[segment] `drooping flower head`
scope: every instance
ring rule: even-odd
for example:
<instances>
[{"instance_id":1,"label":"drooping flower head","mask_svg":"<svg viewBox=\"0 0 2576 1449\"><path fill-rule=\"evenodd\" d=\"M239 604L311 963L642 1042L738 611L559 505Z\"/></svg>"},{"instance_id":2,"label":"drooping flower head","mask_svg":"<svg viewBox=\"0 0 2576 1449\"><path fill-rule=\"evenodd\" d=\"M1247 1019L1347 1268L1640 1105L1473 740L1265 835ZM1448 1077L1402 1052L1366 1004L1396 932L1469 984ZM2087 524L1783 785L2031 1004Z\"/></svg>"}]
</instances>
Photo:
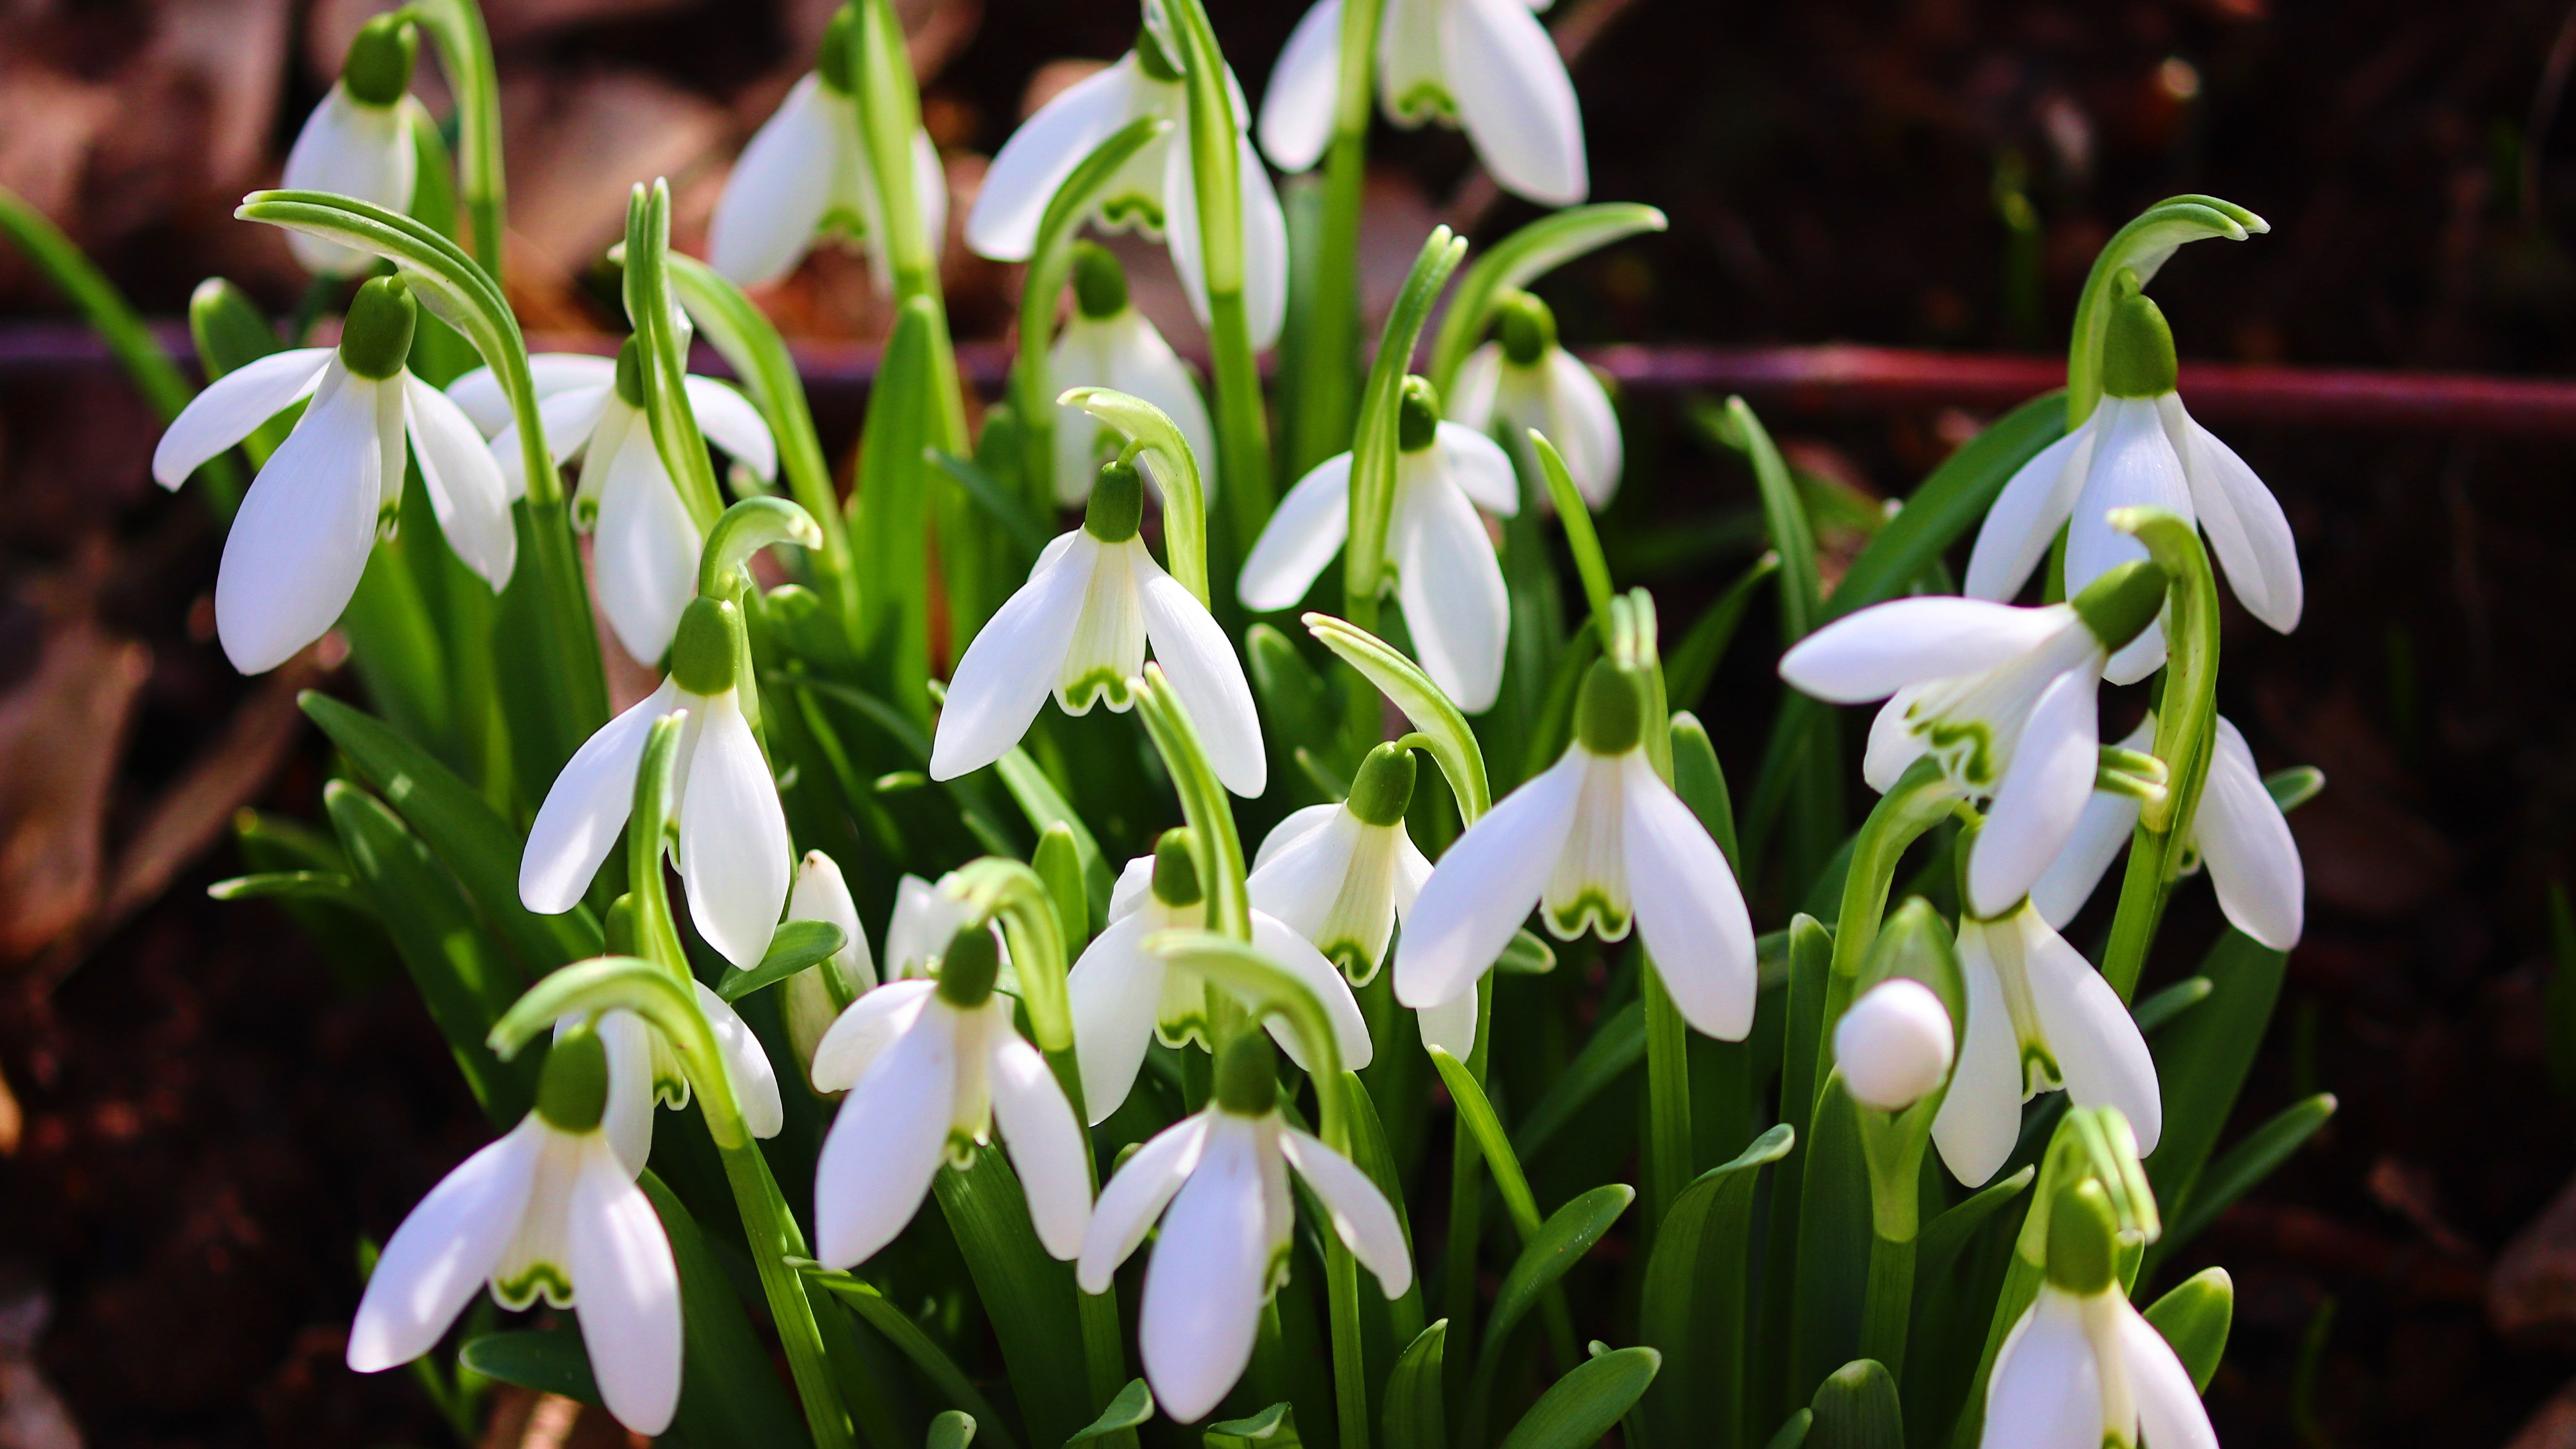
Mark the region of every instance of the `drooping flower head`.
<instances>
[{"instance_id":1,"label":"drooping flower head","mask_svg":"<svg viewBox=\"0 0 2576 1449\"><path fill-rule=\"evenodd\" d=\"M1103 1190L1080 1251L1076 1280L1088 1294L1107 1291L1114 1271L1140 1246L1159 1218L1163 1227L1146 1272L1139 1335L1145 1374L1156 1401L1175 1423L1192 1422L1213 1410L1248 1365L1264 1304L1287 1275L1294 1216L1290 1170L1324 1206L1334 1231L1376 1278L1390 1301L1402 1295L1411 1281L1410 1250L1392 1209L1369 1176L1315 1137L1286 1124L1279 1110L1275 1058L1263 1033L1243 1030L1219 1052L1211 1105L1146 1142Z\"/></svg>"},{"instance_id":2,"label":"drooping flower head","mask_svg":"<svg viewBox=\"0 0 2576 1449\"><path fill-rule=\"evenodd\" d=\"M2061 528L2066 528L2065 588L2072 597L2120 563L2145 558L2143 546L2106 522L2110 511L2145 504L2164 508L2202 527L2231 590L2254 616L2285 634L2298 625L2304 590L2294 539L2280 505L2240 457L2188 415L2176 390L2175 350L2166 320L2152 299L2131 290L2113 304L2104 350L2101 401L2086 422L2017 471L1986 517L1971 558L1963 592L1971 597L2002 601L2017 595ZM2116 684L2142 680L2164 661L2164 639L2154 623L2109 660L2106 677Z\"/></svg>"},{"instance_id":3,"label":"drooping flower head","mask_svg":"<svg viewBox=\"0 0 2576 1449\"><path fill-rule=\"evenodd\" d=\"M1072 276L1075 306L1048 355L1047 376L1058 391L1087 386L1104 387L1151 402L1174 421L1201 467L1204 490L1211 500L1216 490L1216 444L1207 409L1191 371L1148 320L1131 304L1123 269L1110 251L1087 241L1076 243ZM1104 444L1103 427L1088 411L1070 404L1058 404L1054 435L1055 483L1058 504L1069 508L1086 502L1100 458L1095 451Z\"/></svg>"},{"instance_id":4,"label":"drooping flower head","mask_svg":"<svg viewBox=\"0 0 2576 1449\"><path fill-rule=\"evenodd\" d=\"M442 533L457 556L499 593L515 565L516 537L502 474L468 418L443 394L410 374L407 365L418 308L404 279L387 276L358 287L336 348L300 348L274 353L224 375L199 394L172 422L155 449L153 476L169 489L298 400L306 405L293 430L260 470L226 537L215 597L217 635L234 666L246 674L270 670L331 629L355 592L377 539L395 526L407 464L407 438Z\"/></svg>"},{"instance_id":5,"label":"drooping flower head","mask_svg":"<svg viewBox=\"0 0 2576 1449\"><path fill-rule=\"evenodd\" d=\"M1508 457L1492 439L1471 428L1440 420L1439 399L1427 379L1407 377L1400 401L1398 466L1387 536L1388 574L1424 670L1464 711L1477 714L1491 707L1498 694L1509 633L1509 599L1495 550L1476 507L1509 517L1519 509L1518 485ZM1353 454L1343 453L1316 466L1285 495L1246 559L1237 592L1245 608L1264 613L1294 606L1348 541Z\"/></svg>"},{"instance_id":6,"label":"drooping flower head","mask_svg":"<svg viewBox=\"0 0 2576 1449\"><path fill-rule=\"evenodd\" d=\"M1480 433L1490 434L1498 421L1508 425L1514 438L1534 428L1559 449L1573 483L1589 507L1597 511L1608 504L1618 489L1625 454L1617 415L1598 375L1559 345L1553 312L1539 298L1514 290L1498 300L1495 311L1497 338L1478 347L1461 366L1449 404L1449 419Z\"/></svg>"},{"instance_id":7,"label":"drooping flower head","mask_svg":"<svg viewBox=\"0 0 2576 1449\"><path fill-rule=\"evenodd\" d=\"M417 180L417 150L409 128L417 107L408 94L418 48L418 26L399 11L370 17L353 38L337 82L305 122L285 162L281 183L284 189L335 193L368 202L400 215L410 210ZM291 230L286 234L290 252L306 271L325 277L359 277L377 267L375 255Z\"/></svg>"},{"instance_id":8,"label":"drooping flower head","mask_svg":"<svg viewBox=\"0 0 2576 1449\"><path fill-rule=\"evenodd\" d=\"M1301 808L1276 826L1258 849L1247 885L1254 905L1290 927L1338 966L1354 987L1369 983L1381 967L1397 921L1408 913L1433 869L1406 833L1405 816L1415 785L1416 765L1411 751L1398 744L1382 744L1365 756L1344 802Z\"/></svg>"}]
</instances>

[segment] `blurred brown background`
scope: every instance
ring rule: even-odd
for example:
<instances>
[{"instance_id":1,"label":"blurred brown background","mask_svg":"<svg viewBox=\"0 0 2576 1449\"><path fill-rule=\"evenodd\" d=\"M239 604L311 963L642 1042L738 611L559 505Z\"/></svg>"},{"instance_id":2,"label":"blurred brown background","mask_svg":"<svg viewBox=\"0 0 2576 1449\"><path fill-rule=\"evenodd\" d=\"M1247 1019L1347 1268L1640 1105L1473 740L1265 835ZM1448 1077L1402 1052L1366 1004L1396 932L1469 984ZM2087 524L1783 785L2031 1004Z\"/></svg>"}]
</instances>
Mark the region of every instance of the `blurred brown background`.
<instances>
[{"instance_id":1,"label":"blurred brown background","mask_svg":"<svg viewBox=\"0 0 2576 1449\"><path fill-rule=\"evenodd\" d=\"M216 533L203 511L148 484L152 416L105 368L0 371L0 1072L0 1446L441 1443L447 1434L403 1375L358 1380L340 1366L359 1233L381 1234L483 1131L409 990L337 980L273 910L205 901L202 886L233 871L229 819L245 804L309 816L328 762L291 705L315 674L240 680L209 640ZM1596 196L1663 206L1674 229L1579 263L1545 284L1570 341L1864 342L2048 352L2097 245L2140 206L2174 191L2214 191L2268 216L2271 236L2191 248L2156 283L2186 358L2549 374L2576 352L2576 117L2559 122L2576 21L2565 0L1801 0L1556 0L1588 125ZM2317 763L2332 783L2295 821L2311 874L2311 922L2239 1127L2317 1088L2345 1103L2319 1140L2187 1256L2236 1272L2238 1330L2211 1401L2227 1444L2576 1446L2576 1220L2568 1100L2550 1077L2548 886L2567 871L2576 738L2566 621L2576 614L2571 448L2469 433L2225 429L2280 494L2300 536L2311 602L2293 641L2231 618L2223 702L2266 764ZM154 316L177 316L200 277L227 274L284 311L304 289L275 233L228 219L240 193L268 182L370 0L0 0L0 179L58 220ZM667 174L692 245L733 151L808 64L829 0L491 0L512 166L511 294L533 331L616 326L592 261L617 234L629 183ZM984 163L1032 101L1124 48L1137 18L1130 0L907 0L915 63L962 218ZM1750 483L1689 433L1679 399L1639 388L1628 400L1632 473L1604 529L1623 577L1686 600L1741 565ZM1380 291L1435 218L1493 237L1531 214L1482 187L1455 135L1381 132L1369 258ZM1954 414L1808 416L1785 408L1770 419L1804 471L1860 495L1901 495L1978 420ZM767 299L792 335L866 338L881 324L860 263L825 254ZM1751 770L1771 700L1758 650L1740 650L1707 707L1733 771ZM1299 7L1292 0L1212 5L1226 47L1255 96ZM951 242L948 277L960 337L1001 338L1016 279ZM0 341L63 310L16 257L0 252ZM2186 972L2217 917L2187 889L2156 975ZM530 1422L523 1402L494 1426L494 1443L594 1442L599 1423ZM1144 259L1138 291L1185 348L1195 331Z\"/></svg>"}]
</instances>

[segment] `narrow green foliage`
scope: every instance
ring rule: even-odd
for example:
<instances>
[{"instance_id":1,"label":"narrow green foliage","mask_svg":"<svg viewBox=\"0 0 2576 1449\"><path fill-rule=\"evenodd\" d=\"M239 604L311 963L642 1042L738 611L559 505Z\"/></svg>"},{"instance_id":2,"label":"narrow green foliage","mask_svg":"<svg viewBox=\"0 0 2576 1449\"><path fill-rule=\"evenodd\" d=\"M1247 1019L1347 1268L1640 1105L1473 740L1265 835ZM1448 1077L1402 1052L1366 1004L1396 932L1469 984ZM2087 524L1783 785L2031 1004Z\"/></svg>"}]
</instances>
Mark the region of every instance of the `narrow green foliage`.
<instances>
[{"instance_id":1,"label":"narrow green foliage","mask_svg":"<svg viewBox=\"0 0 2576 1449\"><path fill-rule=\"evenodd\" d=\"M1814 1416L1806 1440L1818 1449L1905 1449L1904 1423L1896 1383L1886 1367L1872 1358L1850 1362L1827 1377L1817 1390L1810 1406Z\"/></svg>"},{"instance_id":2,"label":"narrow green foliage","mask_svg":"<svg viewBox=\"0 0 2576 1449\"><path fill-rule=\"evenodd\" d=\"M1661 1356L1653 1348L1633 1347L1603 1353L1574 1368L1549 1388L1501 1441L1501 1449L1584 1449L1617 1424L1648 1390L1661 1365Z\"/></svg>"},{"instance_id":3,"label":"narrow green foliage","mask_svg":"<svg viewBox=\"0 0 2576 1449\"><path fill-rule=\"evenodd\" d=\"M1754 1304L1750 1283L1754 1212L1761 1171L1788 1156L1795 1136L1786 1125L1774 1125L1731 1162L1700 1175L1676 1199L1655 1230L1639 1311L1640 1336L1673 1366L1644 1401L1640 1411L1650 1449L1702 1443L1710 1449L1736 1449L1749 1442L1745 1378Z\"/></svg>"},{"instance_id":4,"label":"narrow green foliage","mask_svg":"<svg viewBox=\"0 0 2576 1449\"><path fill-rule=\"evenodd\" d=\"M2170 1344L2192 1378L2195 1388L2205 1392L2223 1355L2232 1322L2234 1295L2232 1280L2224 1268L2212 1267L2184 1281L2144 1310L2144 1316Z\"/></svg>"}]
</instances>

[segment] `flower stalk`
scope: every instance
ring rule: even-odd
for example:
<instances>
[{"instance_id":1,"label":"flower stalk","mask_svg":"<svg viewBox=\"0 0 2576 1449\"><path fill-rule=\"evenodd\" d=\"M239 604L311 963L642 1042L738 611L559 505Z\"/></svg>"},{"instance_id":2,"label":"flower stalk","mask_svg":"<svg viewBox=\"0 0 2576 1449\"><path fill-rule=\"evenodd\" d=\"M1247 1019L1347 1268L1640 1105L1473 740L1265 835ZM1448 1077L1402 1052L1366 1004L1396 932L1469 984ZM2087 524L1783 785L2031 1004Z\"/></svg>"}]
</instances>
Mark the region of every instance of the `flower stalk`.
<instances>
[{"instance_id":1,"label":"flower stalk","mask_svg":"<svg viewBox=\"0 0 2576 1449\"><path fill-rule=\"evenodd\" d=\"M1345 0L1340 14L1336 50L1332 136L1326 156L1322 219L1313 269L1315 287L1304 320L1304 366L1298 385L1289 451L1290 473L1298 475L1338 451L1349 438L1358 402L1360 305L1357 293L1359 239L1379 33L1385 0Z\"/></svg>"}]
</instances>

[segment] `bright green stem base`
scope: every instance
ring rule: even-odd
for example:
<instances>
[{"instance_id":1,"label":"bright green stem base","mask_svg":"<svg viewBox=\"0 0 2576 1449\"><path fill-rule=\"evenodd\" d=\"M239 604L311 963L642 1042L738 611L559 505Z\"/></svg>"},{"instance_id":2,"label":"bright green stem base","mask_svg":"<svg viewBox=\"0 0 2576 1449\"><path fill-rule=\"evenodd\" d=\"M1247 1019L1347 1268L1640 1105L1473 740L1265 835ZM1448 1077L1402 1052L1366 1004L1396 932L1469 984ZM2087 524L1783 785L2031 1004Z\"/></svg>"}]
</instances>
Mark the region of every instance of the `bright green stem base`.
<instances>
[{"instance_id":1,"label":"bright green stem base","mask_svg":"<svg viewBox=\"0 0 2576 1449\"><path fill-rule=\"evenodd\" d=\"M733 1147L718 1145L743 1221L755 1266L817 1449L855 1449L855 1438L824 1348L816 1317L799 1276L786 1261L811 1255L758 1146L747 1140Z\"/></svg>"},{"instance_id":2,"label":"bright green stem base","mask_svg":"<svg viewBox=\"0 0 2576 1449\"><path fill-rule=\"evenodd\" d=\"M1212 294L1209 300L1220 466L1220 484L1232 540L1224 556L1229 562L1243 558L1269 518L1274 500L1267 415L1244 297L1240 292Z\"/></svg>"},{"instance_id":3,"label":"bright green stem base","mask_svg":"<svg viewBox=\"0 0 2576 1449\"><path fill-rule=\"evenodd\" d=\"M1910 1236L1899 1241L1875 1233L1872 1240L1861 1337L1861 1356L1880 1361L1894 1377L1902 1377L1908 1334L1918 1239Z\"/></svg>"},{"instance_id":4,"label":"bright green stem base","mask_svg":"<svg viewBox=\"0 0 2576 1449\"><path fill-rule=\"evenodd\" d=\"M1649 958L1646 962L1642 986L1646 1027L1649 1132L1645 1168L1650 1233L1693 1176L1692 1144L1693 1138L1688 1055L1688 1028Z\"/></svg>"}]
</instances>

